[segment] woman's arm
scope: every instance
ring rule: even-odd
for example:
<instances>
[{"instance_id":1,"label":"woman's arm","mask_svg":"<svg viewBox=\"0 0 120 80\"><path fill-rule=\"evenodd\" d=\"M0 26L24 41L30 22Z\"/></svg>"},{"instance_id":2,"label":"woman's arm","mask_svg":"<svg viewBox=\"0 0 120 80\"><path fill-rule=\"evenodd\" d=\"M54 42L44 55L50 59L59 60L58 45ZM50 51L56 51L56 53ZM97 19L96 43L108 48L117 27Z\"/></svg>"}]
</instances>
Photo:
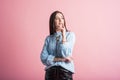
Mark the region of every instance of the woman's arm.
<instances>
[{"instance_id":1,"label":"woman's arm","mask_svg":"<svg viewBox=\"0 0 120 80\"><path fill-rule=\"evenodd\" d=\"M56 58L55 56L54 61L57 62L65 62L65 58Z\"/></svg>"},{"instance_id":2,"label":"woman's arm","mask_svg":"<svg viewBox=\"0 0 120 80\"><path fill-rule=\"evenodd\" d=\"M47 49L49 41L49 37L48 36L45 40L45 42L40 56L41 60L44 65L50 65L54 64L54 60L55 56L49 54Z\"/></svg>"},{"instance_id":3,"label":"woman's arm","mask_svg":"<svg viewBox=\"0 0 120 80\"><path fill-rule=\"evenodd\" d=\"M72 56L73 48L74 48L75 38L75 34L72 32L67 32L66 37L67 38L66 41L63 42L63 40L58 46L60 47L58 49L63 56L65 57L66 55L66 57L71 56Z\"/></svg>"},{"instance_id":4,"label":"woman's arm","mask_svg":"<svg viewBox=\"0 0 120 80\"><path fill-rule=\"evenodd\" d=\"M54 61L57 62L70 62L74 59L70 56L63 58L54 58Z\"/></svg>"}]
</instances>

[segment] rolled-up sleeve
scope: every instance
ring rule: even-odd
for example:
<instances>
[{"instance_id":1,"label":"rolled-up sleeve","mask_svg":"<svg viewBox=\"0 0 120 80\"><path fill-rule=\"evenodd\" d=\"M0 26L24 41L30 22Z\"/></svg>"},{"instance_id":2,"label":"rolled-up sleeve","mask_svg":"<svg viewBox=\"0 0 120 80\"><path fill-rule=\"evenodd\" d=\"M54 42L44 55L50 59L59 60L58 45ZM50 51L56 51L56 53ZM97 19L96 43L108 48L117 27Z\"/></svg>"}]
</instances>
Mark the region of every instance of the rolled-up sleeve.
<instances>
[{"instance_id":1,"label":"rolled-up sleeve","mask_svg":"<svg viewBox=\"0 0 120 80\"><path fill-rule=\"evenodd\" d=\"M70 32L70 35L69 33L67 37L66 35L67 41L64 43L61 42L59 45L59 49L61 53L64 53L64 55L68 56L72 55L72 53L75 41L75 34L72 32Z\"/></svg>"},{"instance_id":2,"label":"rolled-up sleeve","mask_svg":"<svg viewBox=\"0 0 120 80\"><path fill-rule=\"evenodd\" d=\"M49 41L48 39L50 38L48 36L45 40L45 42L43 48L41 52L40 58L43 64L47 66L52 65L54 62L54 58L55 56L49 54L48 50L47 49Z\"/></svg>"}]
</instances>

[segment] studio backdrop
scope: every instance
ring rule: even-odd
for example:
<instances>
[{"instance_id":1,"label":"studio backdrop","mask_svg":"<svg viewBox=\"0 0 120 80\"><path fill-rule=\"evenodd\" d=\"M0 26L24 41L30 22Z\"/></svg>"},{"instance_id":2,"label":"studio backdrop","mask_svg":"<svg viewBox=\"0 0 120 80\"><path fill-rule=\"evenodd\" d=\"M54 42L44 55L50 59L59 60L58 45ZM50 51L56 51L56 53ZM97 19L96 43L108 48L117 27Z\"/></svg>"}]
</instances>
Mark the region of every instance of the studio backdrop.
<instances>
[{"instance_id":1,"label":"studio backdrop","mask_svg":"<svg viewBox=\"0 0 120 80\"><path fill-rule=\"evenodd\" d=\"M73 75L74 79L75 80L120 80L120 4L120 0L0 0L0 80L44 80L44 76L45 72L44 70L45 66L41 63L40 59L40 55L44 42L45 38L49 35L49 20L50 14L54 11L58 10L62 12L65 16L66 20L66 24L69 30L75 33L76 38L75 47L74 45L73 55L75 66L75 74Z\"/></svg>"}]
</instances>

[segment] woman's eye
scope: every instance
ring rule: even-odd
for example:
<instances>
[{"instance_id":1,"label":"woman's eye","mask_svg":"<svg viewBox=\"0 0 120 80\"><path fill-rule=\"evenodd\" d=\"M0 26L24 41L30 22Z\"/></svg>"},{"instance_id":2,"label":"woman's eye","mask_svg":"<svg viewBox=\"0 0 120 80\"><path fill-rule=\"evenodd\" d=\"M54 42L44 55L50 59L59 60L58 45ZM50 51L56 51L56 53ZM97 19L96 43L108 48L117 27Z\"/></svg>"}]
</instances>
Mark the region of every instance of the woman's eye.
<instances>
[{"instance_id":1,"label":"woman's eye","mask_svg":"<svg viewBox=\"0 0 120 80\"><path fill-rule=\"evenodd\" d=\"M55 20L58 20L58 18L55 18Z\"/></svg>"},{"instance_id":2,"label":"woman's eye","mask_svg":"<svg viewBox=\"0 0 120 80\"><path fill-rule=\"evenodd\" d=\"M63 16L62 18L55 18L55 20L64 20Z\"/></svg>"}]
</instances>

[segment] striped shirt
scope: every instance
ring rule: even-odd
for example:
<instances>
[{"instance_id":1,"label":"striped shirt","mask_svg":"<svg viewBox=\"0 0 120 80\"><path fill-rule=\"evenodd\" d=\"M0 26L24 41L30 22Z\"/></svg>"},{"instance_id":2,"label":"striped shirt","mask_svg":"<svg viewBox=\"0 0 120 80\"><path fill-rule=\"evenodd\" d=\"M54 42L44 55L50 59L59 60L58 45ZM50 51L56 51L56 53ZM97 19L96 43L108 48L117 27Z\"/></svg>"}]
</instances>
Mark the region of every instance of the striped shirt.
<instances>
[{"instance_id":1,"label":"striped shirt","mask_svg":"<svg viewBox=\"0 0 120 80\"><path fill-rule=\"evenodd\" d=\"M62 34L61 32L57 32L52 35L47 36L45 40L43 48L41 52L40 58L42 62L46 67L45 70L53 66L60 66L74 73L74 65L73 61L69 62L70 63L62 62L54 62L54 58L57 57L65 57L72 56L73 49L75 41L75 34L72 32L66 32L66 40L68 40L64 43L62 43Z\"/></svg>"}]
</instances>

